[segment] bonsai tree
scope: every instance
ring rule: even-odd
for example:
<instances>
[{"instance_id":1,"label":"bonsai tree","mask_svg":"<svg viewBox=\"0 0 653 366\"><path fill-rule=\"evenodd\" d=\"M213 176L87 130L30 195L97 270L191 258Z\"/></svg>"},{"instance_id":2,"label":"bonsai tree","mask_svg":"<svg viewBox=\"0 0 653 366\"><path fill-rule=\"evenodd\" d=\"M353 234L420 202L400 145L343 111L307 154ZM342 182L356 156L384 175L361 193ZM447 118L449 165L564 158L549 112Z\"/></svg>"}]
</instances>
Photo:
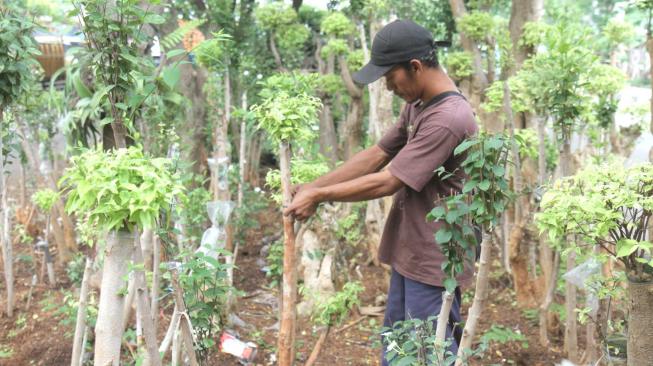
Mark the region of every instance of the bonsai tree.
<instances>
[{"instance_id":1,"label":"bonsai tree","mask_svg":"<svg viewBox=\"0 0 653 366\"><path fill-rule=\"evenodd\" d=\"M101 232L110 232L104 251L104 261L98 315L95 331L95 346L94 363L100 365L118 365L120 360L120 349L123 331L122 322L124 298L121 291L126 285L125 279L132 256L143 261L139 245L134 245L139 228L152 228L161 211L169 210L173 197L182 192L182 187L176 183L177 177L171 173L172 162L165 158L153 158L145 155L139 146L105 152L100 150L88 150L71 159L71 164L60 181L60 185L67 197L66 211L84 217ZM152 318L147 310L150 305L143 304L147 299L143 269L136 274L136 286L140 288L138 306L143 309L140 313L147 348L151 364L160 364Z\"/></svg>"},{"instance_id":2,"label":"bonsai tree","mask_svg":"<svg viewBox=\"0 0 653 366\"><path fill-rule=\"evenodd\" d=\"M598 245L612 258L623 263L628 281L628 340L627 349L628 365L644 365L653 364L653 355L650 351L653 339L653 319L650 315L650 310L653 306L653 262L650 257L653 246L647 234L649 230L649 221L653 212L653 166L646 164L625 168L622 162L618 161L599 165L592 165L579 172L574 176L556 182L542 197L542 212L536 215L536 221L539 228L547 232L550 239L557 249L569 252L583 253ZM570 242L565 239L570 235L575 235L578 240Z\"/></svg>"},{"instance_id":3,"label":"bonsai tree","mask_svg":"<svg viewBox=\"0 0 653 366\"><path fill-rule=\"evenodd\" d=\"M316 123L318 109L321 104L319 100L308 93L311 78L306 76L291 74L278 74L270 77L264 84L264 88L261 92L262 102L252 108L259 123L259 127L267 132L272 140L277 144L280 166L282 201L283 208L290 205L292 199L291 190L291 142L295 144L313 140L315 136L312 126ZM291 366L294 361L294 346L296 315L297 279L294 218L283 216L284 236L284 249L281 314L278 342L278 361L280 366Z\"/></svg>"},{"instance_id":4,"label":"bonsai tree","mask_svg":"<svg viewBox=\"0 0 653 366\"><path fill-rule=\"evenodd\" d=\"M436 330L436 348L441 352L454 293L457 283L456 277L463 272L466 261L473 263L478 256L480 260L477 277L474 299L466 321L461 342L459 346L456 364L461 364L470 351L472 341L483 307L488 295L487 289L491 250L491 233L498 225L499 218L511 198L511 194L505 174L505 169L510 149L510 139L503 134L490 134L483 132L476 137L464 141L453 151L456 155L467 154L460 168L468 175L461 193L444 198L442 204L435 207L427 216L428 220L441 221L445 224L435 234L435 239L445 258L442 268L446 275L444 286L446 290ZM480 256L477 252L477 239L473 228L474 223L482 227L482 239L480 245ZM453 173L440 169L439 173L444 180Z\"/></svg>"}]
</instances>

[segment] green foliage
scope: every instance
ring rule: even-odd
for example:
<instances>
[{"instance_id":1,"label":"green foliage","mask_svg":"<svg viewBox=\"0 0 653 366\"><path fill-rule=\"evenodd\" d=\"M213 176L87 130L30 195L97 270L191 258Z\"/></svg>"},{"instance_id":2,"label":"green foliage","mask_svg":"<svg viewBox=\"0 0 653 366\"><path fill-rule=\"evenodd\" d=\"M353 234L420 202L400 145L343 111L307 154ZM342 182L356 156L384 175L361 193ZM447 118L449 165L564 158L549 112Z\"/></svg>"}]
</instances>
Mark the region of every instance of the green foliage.
<instances>
[{"instance_id":1,"label":"green foliage","mask_svg":"<svg viewBox=\"0 0 653 366\"><path fill-rule=\"evenodd\" d=\"M292 24L284 28L283 32L276 34L276 41L278 46L283 50L290 50L301 49L306 42L310 39L311 33L309 29L303 24L297 23Z\"/></svg>"},{"instance_id":2,"label":"green foliage","mask_svg":"<svg viewBox=\"0 0 653 366\"><path fill-rule=\"evenodd\" d=\"M85 267L86 257L83 253L76 253L70 261L66 265L66 272L67 276L71 282L73 284L77 286L81 284Z\"/></svg>"},{"instance_id":3,"label":"green foliage","mask_svg":"<svg viewBox=\"0 0 653 366\"><path fill-rule=\"evenodd\" d=\"M481 11L473 11L466 14L458 19L457 23L459 31L476 41L484 41L495 34L496 22L492 15L490 13Z\"/></svg>"},{"instance_id":4,"label":"green foliage","mask_svg":"<svg viewBox=\"0 0 653 366\"><path fill-rule=\"evenodd\" d=\"M199 352L202 357L206 356L208 351L215 345L225 317L225 307L229 292L236 290L228 285L227 276L227 265L215 258L200 252L194 253L183 253L179 255L188 259L184 264L184 269L179 276L179 282L184 291L184 300L194 329L198 337ZM221 255L232 255L226 251L218 250Z\"/></svg>"},{"instance_id":5,"label":"green foliage","mask_svg":"<svg viewBox=\"0 0 653 366\"><path fill-rule=\"evenodd\" d=\"M32 201L42 210L48 214L52 208L59 198L59 193L54 191L50 189L42 189L35 192L32 196Z\"/></svg>"},{"instance_id":6,"label":"green foliage","mask_svg":"<svg viewBox=\"0 0 653 366\"><path fill-rule=\"evenodd\" d=\"M589 103L589 96L585 87L591 77L588 73L597 59L587 46L591 44L589 32L586 28L566 22L560 22L545 33L543 50L525 62L517 77L522 78L524 89L516 92L526 95L530 108L540 115L549 116L553 119L556 132L561 135L561 140L568 140L572 131L579 123L583 115L588 113Z\"/></svg>"},{"instance_id":7,"label":"green foliage","mask_svg":"<svg viewBox=\"0 0 653 366\"><path fill-rule=\"evenodd\" d=\"M522 348L528 348L528 340L521 332L510 329L500 325L493 324L481 337L481 343L488 345L491 343L498 343L502 345L509 343L515 342L519 342Z\"/></svg>"},{"instance_id":8,"label":"green foliage","mask_svg":"<svg viewBox=\"0 0 653 366\"><path fill-rule=\"evenodd\" d=\"M344 38L353 34L355 30L355 27L351 20L344 13L340 12L332 12L323 19L321 25L321 29L322 33L332 37L340 38Z\"/></svg>"},{"instance_id":9,"label":"green foliage","mask_svg":"<svg viewBox=\"0 0 653 366\"><path fill-rule=\"evenodd\" d=\"M336 220L335 231L335 236L346 243L352 245L356 245L362 240L363 236L364 223L358 211L354 211L346 216Z\"/></svg>"},{"instance_id":10,"label":"green foliage","mask_svg":"<svg viewBox=\"0 0 653 366\"><path fill-rule=\"evenodd\" d=\"M74 335L77 313L79 306L79 297L72 292L65 289L62 303L56 303L54 300L54 296L50 296L42 301L43 311L47 312L54 311L54 314L60 318L59 322L65 329L64 335L69 338L70 338ZM96 324L98 312L98 303L94 292L89 292L86 309L87 325L92 329L94 329Z\"/></svg>"},{"instance_id":11,"label":"green foliage","mask_svg":"<svg viewBox=\"0 0 653 366\"><path fill-rule=\"evenodd\" d=\"M463 272L465 260L474 261L476 254L475 250L476 240L472 226L472 222L482 226L485 231L492 231L498 224L499 216L505 209L512 196L505 174L505 169L510 148L510 140L505 134L490 134L483 132L477 136L463 141L454 151L454 155L467 154L461 166L467 176L461 193L443 198L441 203L436 205L427 216L427 220L442 221L444 225L435 233L435 239L445 257L442 268L446 276L444 285L449 292L453 293L457 284L455 279L457 275ZM442 168L438 170L441 179L446 179L453 173L447 172Z\"/></svg>"},{"instance_id":12,"label":"green foliage","mask_svg":"<svg viewBox=\"0 0 653 366\"><path fill-rule=\"evenodd\" d=\"M327 44L323 46L321 50L320 55L323 59L327 59L332 55L336 56L345 55L349 52L349 47L347 44L346 40L342 39L330 39Z\"/></svg>"},{"instance_id":13,"label":"green foliage","mask_svg":"<svg viewBox=\"0 0 653 366\"><path fill-rule=\"evenodd\" d=\"M262 28L266 30L277 30L294 22L297 20L297 14L293 8L282 2L271 2L271 3L258 7L255 11L255 16L258 23L261 24Z\"/></svg>"},{"instance_id":14,"label":"green foliage","mask_svg":"<svg viewBox=\"0 0 653 366\"><path fill-rule=\"evenodd\" d=\"M284 246L282 241L274 241L270 246L266 259L267 267L266 276L270 281L270 287L276 287L279 285L283 275L283 264Z\"/></svg>"},{"instance_id":15,"label":"green foliage","mask_svg":"<svg viewBox=\"0 0 653 366\"><path fill-rule=\"evenodd\" d=\"M225 61L225 56L227 52L227 48L232 37L221 30L213 33L213 38L205 40L198 45L194 51L197 57L197 60L199 64L211 70L216 70L223 66Z\"/></svg>"},{"instance_id":16,"label":"green foliage","mask_svg":"<svg viewBox=\"0 0 653 366\"><path fill-rule=\"evenodd\" d=\"M314 73L307 74L296 72L290 73L276 73L271 75L260 83L259 84L261 88L259 92L259 97L262 99L269 99L273 98L280 93L284 93L294 97L302 96L305 94L311 95L316 86L319 75Z\"/></svg>"},{"instance_id":17,"label":"green foliage","mask_svg":"<svg viewBox=\"0 0 653 366\"><path fill-rule=\"evenodd\" d=\"M326 97L332 97L345 90L341 77L339 75L331 74L327 74L325 75L320 75L316 83L316 88L318 93L322 94Z\"/></svg>"},{"instance_id":18,"label":"green foliage","mask_svg":"<svg viewBox=\"0 0 653 366\"><path fill-rule=\"evenodd\" d=\"M542 211L536 215L536 222L541 231L546 231L553 246L559 249L564 249L563 253L571 251L581 252L583 248L599 245L613 257L623 262L626 267L629 278L637 280L651 279L653 272L653 263L650 259L652 245L650 241L644 240L646 225L653 209L653 201L650 196L653 191L653 168L649 163L625 168L620 160L598 165L590 165L573 176L557 181L544 195L541 203ZM564 239L568 235L575 235L577 240L568 242Z\"/></svg>"},{"instance_id":19,"label":"green foliage","mask_svg":"<svg viewBox=\"0 0 653 366\"><path fill-rule=\"evenodd\" d=\"M599 64L595 64L589 72L592 76L589 80L587 87L588 91L596 97L592 104L595 119L598 123L599 127L604 128L608 128L614 123L614 116L618 107L618 101L615 95L624 87L626 80L626 76L622 71L615 67L609 65Z\"/></svg>"},{"instance_id":20,"label":"green foliage","mask_svg":"<svg viewBox=\"0 0 653 366\"><path fill-rule=\"evenodd\" d=\"M604 37L608 40L608 42L610 49L614 49L621 44L626 44L633 40L635 35L635 31L633 25L627 22L622 21L615 19L611 19L605 27L604 26L603 33Z\"/></svg>"},{"instance_id":21,"label":"green foliage","mask_svg":"<svg viewBox=\"0 0 653 366\"><path fill-rule=\"evenodd\" d=\"M80 155L72 158L70 167L66 171L60 182L62 189L68 192L66 207L67 212L83 216L88 214L88 220L96 225L100 231L131 229L136 225L141 228L151 228L161 211L169 210L169 206L175 196L183 191L183 187L177 183L178 177L171 172L171 160L164 158L152 158L143 153L140 147L129 148L105 152L98 149L86 151Z\"/></svg>"},{"instance_id":22,"label":"green foliage","mask_svg":"<svg viewBox=\"0 0 653 366\"><path fill-rule=\"evenodd\" d=\"M291 169L292 173L291 180L291 184L295 185L310 182L329 172L329 167L327 162L322 156L321 158L310 160L295 158L291 158ZM280 170L274 169L267 172L266 177L266 185L272 192L272 199L277 203L281 203L281 196L280 192L281 186L281 179Z\"/></svg>"},{"instance_id":23,"label":"green foliage","mask_svg":"<svg viewBox=\"0 0 653 366\"><path fill-rule=\"evenodd\" d=\"M536 131L533 128L515 129L515 142L518 144L520 157L523 159L526 158L537 160L539 155L539 151L538 147L539 143ZM553 171L558 164L559 154L558 148L548 136L545 136L546 167L548 171Z\"/></svg>"},{"instance_id":24,"label":"green foliage","mask_svg":"<svg viewBox=\"0 0 653 366\"><path fill-rule=\"evenodd\" d=\"M510 77L508 81L511 97L511 107L514 112L519 113L528 111L529 106L527 97L523 92L527 87L524 83L523 78L517 77ZM486 96L485 100L481 106L486 112L494 112L502 110L503 106L504 90L503 80L497 80L490 85L486 90ZM501 114L502 118L506 114Z\"/></svg>"},{"instance_id":25,"label":"green foliage","mask_svg":"<svg viewBox=\"0 0 653 366\"><path fill-rule=\"evenodd\" d=\"M362 68L365 63L364 60L364 55L362 50L357 50L350 52L347 56L347 64L350 70L357 70L361 68Z\"/></svg>"},{"instance_id":26,"label":"green foliage","mask_svg":"<svg viewBox=\"0 0 653 366\"><path fill-rule=\"evenodd\" d=\"M315 311L313 315L313 320L318 324L326 326L331 326L340 324L347 316L354 306L360 305L360 300L358 296L365 288L358 282L348 282L343 286L342 290L337 292L330 297L317 302Z\"/></svg>"},{"instance_id":27,"label":"green foliage","mask_svg":"<svg viewBox=\"0 0 653 366\"><path fill-rule=\"evenodd\" d=\"M473 56L469 53L465 51L459 52L451 52L447 54L445 58L443 63L447 69L447 73L455 80L461 80L470 76L473 74L473 69L472 62Z\"/></svg>"},{"instance_id":28,"label":"green foliage","mask_svg":"<svg viewBox=\"0 0 653 366\"><path fill-rule=\"evenodd\" d=\"M34 57L40 54L35 41L32 36L35 29L35 24L28 20L23 18L12 10L0 6L0 111L10 105L22 94L26 92L30 83L34 81L35 70L39 67Z\"/></svg>"},{"instance_id":29,"label":"green foliage","mask_svg":"<svg viewBox=\"0 0 653 366\"><path fill-rule=\"evenodd\" d=\"M268 78L266 87L261 93L261 97L266 99L251 108L259 122L259 128L265 130L275 142L290 141L302 143L312 141L315 135L318 108L322 106L319 99L305 92L296 89L292 92L287 89L288 85L275 83Z\"/></svg>"},{"instance_id":30,"label":"green foliage","mask_svg":"<svg viewBox=\"0 0 653 366\"><path fill-rule=\"evenodd\" d=\"M381 330L383 345L387 350L386 357L390 365L395 366L420 366L435 365L450 366L454 364L457 357L448 350L451 340L445 340L445 342L436 342L435 331L435 325L437 321L437 317L429 317L427 320L411 319L396 322L390 327L383 327Z\"/></svg>"},{"instance_id":31,"label":"green foliage","mask_svg":"<svg viewBox=\"0 0 653 366\"><path fill-rule=\"evenodd\" d=\"M519 45L523 47L532 47L534 48L544 43L546 35L550 30L551 26L546 23L539 21L533 22L528 22L524 24L523 32L521 37L519 41Z\"/></svg>"}]
</instances>

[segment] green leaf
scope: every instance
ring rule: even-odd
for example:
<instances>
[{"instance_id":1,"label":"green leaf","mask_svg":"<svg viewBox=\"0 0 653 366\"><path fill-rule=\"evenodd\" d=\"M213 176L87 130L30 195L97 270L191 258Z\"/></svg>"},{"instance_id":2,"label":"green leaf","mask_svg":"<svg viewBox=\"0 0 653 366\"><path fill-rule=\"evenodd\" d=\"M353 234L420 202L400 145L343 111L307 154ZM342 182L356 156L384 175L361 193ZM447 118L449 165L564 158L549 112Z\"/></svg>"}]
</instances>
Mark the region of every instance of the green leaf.
<instances>
[{"instance_id":1,"label":"green leaf","mask_svg":"<svg viewBox=\"0 0 653 366\"><path fill-rule=\"evenodd\" d=\"M635 252L638 248L637 241L630 239L621 239L617 244L617 257L625 257L630 255Z\"/></svg>"},{"instance_id":2,"label":"green leaf","mask_svg":"<svg viewBox=\"0 0 653 366\"><path fill-rule=\"evenodd\" d=\"M482 182L478 184L478 188L483 191L487 191L490 187L491 183L489 180L483 180Z\"/></svg>"},{"instance_id":3,"label":"green leaf","mask_svg":"<svg viewBox=\"0 0 653 366\"><path fill-rule=\"evenodd\" d=\"M166 54L166 58L170 59L176 56L181 55L186 53L186 50L182 49L175 49L168 51Z\"/></svg>"},{"instance_id":4,"label":"green leaf","mask_svg":"<svg viewBox=\"0 0 653 366\"><path fill-rule=\"evenodd\" d=\"M445 287L446 291L450 293L450 294L454 294L457 286L457 282L455 278L446 278L443 282L443 287Z\"/></svg>"},{"instance_id":5,"label":"green leaf","mask_svg":"<svg viewBox=\"0 0 653 366\"><path fill-rule=\"evenodd\" d=\"M144 23L155 24L161 24L165 23L165 17L162 16L157 14L149 13L143 18L142 22Z\"/></svg>"},{"instance_id":6,"label":"green leaf","mask_svg":"<svg viewBox=\"0 0 653 366\"><path fill-rule=\"evenodd\" d=\"M444 244L448 243L451 239L452 237L452 233L449 229L445 228L440 228L437 232L435 236L435 239L438 244Z\"/></svg>"},{"instance_id":7,"label":"green leaf","mask_svg":"<svg viewBox=\"0 0 653 366\"><path fill-rule=\"evenodd\" d=\"M413 356L405 356L407 357L403 357L397 364L396 362L396 366L411 366L417 364L417 359Z\"/></svg>"},{"instance_id":8,"label":"green leaf","mask_svg":"<svg viewBox=\"0 0 653 366\"><path fill-rule=\"evenodd\" d=\"M179 80L180 78L180 69L177 67L167 67L163 70L162 74L162 78L163 80L169 88L173 89Z\"/></svg>"}]
</instances>

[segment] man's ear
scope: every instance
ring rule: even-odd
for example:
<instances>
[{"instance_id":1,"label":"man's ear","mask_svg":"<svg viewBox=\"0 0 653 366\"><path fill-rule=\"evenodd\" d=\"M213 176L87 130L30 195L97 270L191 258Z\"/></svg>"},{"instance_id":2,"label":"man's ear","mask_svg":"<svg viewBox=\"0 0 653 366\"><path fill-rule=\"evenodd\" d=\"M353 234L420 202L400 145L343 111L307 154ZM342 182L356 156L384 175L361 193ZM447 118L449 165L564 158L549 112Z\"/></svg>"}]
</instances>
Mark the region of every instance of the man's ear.
<instances>
[{"instance_id":1,"label":"man's ear","mask_svg":"<svg viewBox=\"0 0 653 366\"><path fill-rule=\"evenodd\" d=\"M423 68L423 66L420 60L415 59L411 59L413 60L410 60L411 70L414 72L412 73L417 73L417 72L422 70Z\"/></svg>"}]
</instances>

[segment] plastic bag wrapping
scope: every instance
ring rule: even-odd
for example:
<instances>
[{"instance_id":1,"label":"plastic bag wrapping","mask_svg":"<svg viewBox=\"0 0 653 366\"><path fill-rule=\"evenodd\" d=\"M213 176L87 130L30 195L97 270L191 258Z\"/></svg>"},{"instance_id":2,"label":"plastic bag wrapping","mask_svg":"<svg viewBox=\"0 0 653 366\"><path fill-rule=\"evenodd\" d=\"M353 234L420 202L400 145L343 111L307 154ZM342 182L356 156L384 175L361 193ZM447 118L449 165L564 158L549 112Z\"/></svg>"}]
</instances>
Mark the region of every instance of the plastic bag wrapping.
<instances>
[{"instance_id":1,"label":"plastic bag wrapping","mask_svg":"<svg viewBox=\"0 0 653 366\"><path fill-rule=\"evenodd\" d=\"M592 309L591 314L595 314L599 306L599 300L596 291L596 286L593 286L591 282L591 278L601 273L602 265L596 258L589 258L589 259L565 273L563 277L565 280L579 288L584 289L587 293L587 305Z\"/></svg>"},{"instance_id":2,"label":"plastic bag wrapping","mask_svg":"<svg viewBox=\"0 0 653 366\"><path fill-rule=\"evenodd\" d=\"M207 212L212 223L212 226L203 233L200 245L196 252L200 252L206 255L217 259L219 256L218 250L225 248L227 236L225 226L235 205L233 201L211 201L206 204Z\"/></svg>"},{"instance_id":3,"label":"plastic bag wrapping","mask_svg":"<svg viewBox=\"0 0 653 366\"><path fill-rule=\"evenodd\" d=\"M230 168L229 157L223 157L217 160L214 158L208 158L207 161L210 170L214 173L217 178L218 189L223 190L228 189L228 172Z\"/></svg>"}]
</instances>

